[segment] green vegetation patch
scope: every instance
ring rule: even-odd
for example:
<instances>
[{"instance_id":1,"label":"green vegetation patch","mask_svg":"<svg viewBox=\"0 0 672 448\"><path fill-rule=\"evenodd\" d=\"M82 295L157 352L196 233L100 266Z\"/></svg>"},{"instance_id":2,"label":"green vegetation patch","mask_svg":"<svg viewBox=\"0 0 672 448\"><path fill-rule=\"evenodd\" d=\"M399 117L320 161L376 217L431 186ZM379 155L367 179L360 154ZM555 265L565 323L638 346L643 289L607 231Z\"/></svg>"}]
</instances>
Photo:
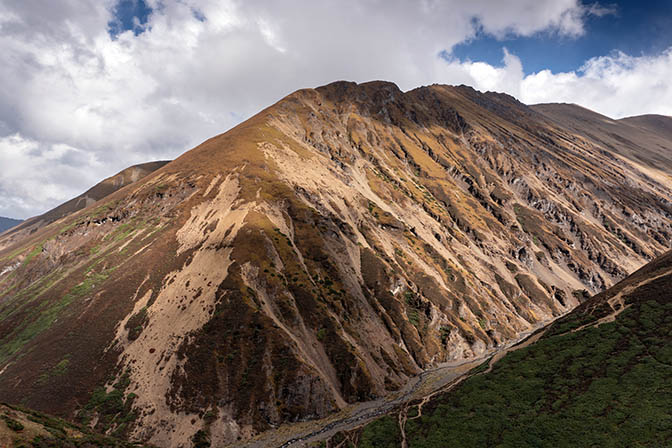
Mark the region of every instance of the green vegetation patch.
<instances>
[{"instance_id":1,"label":"green vegetation patch","mask_svg":"<svg viewBox=\"0 0 672 448\"><path fill-rule=\"evenodd\" d=\"M95 288L101 285L109 276L113 269L109 269L99 273L89 272L86 276L83 281L74 287L65 295L59 300L51 302L46 301L35 307L31 314L24 320L24 324L20 326L12 333L4 338L0 343L0 362L4 362L8 357L14 354L35 337L49 328L58 318L63 311L76 300L88 294Z\"/></svg>"},{"instance_id":2,"label":"green vegetation patch","mask_svg":"<svg viewBox=\"0 0 672 448\"><path fill-rule=\"evenodd\" d=\"M137 229L137 223L131 222L127 222L118 226L114 231L107 234L103 239L103 241L110 241L117 242L125 239L129 236L133 234Z\"/></svg>"},{"instance_id":3,"label":"green vegetation patch","mask_svg":"<svg viewBox=\"0 0 672 448\"><path fill-rule=\"evenodd\" d=\"M209 448L211 445L210 438L205 430L199 430L191 437L192 443L194 448Z\"/></svg>"},{"instance_id":4,"label":"green vegetation patch","mask_svg":"<svg viewBox=\"0 0 672 448\"><path fill-rule=\"evenodd\" d=\"M388 415L377 420L373 423L365 427L360 438L359 447L364 448L395 447L396 448L400 446L401 442L401 437L397 419Z\"/></svg>"},{"instance_id":5,"label":"green vegetation patch","mask_svg":"<svg viewBox=\"0 0 672 448\"><path fill-rule=\"evenodd\" d=\"M132 408L133 402L138 397L134 393L124 394L130 383L129 373L125 372L114 384L109 392L106 388L101 386L96 388L93 392L89 402L78 412L78 417L83 424L88 426L95 414L99 417L94 429L106 433L111 430L111 434L116 437L121 437L125 435L130 425L137 418L137 414Z\"/></svg>"},{"instance_id":6,"label":"green vegetation patch","mask_svg":"<svg viewBox=\"0 0 672 448\"><path fill-rule=\"evenodd\" d=\"M131 341L137 339L142 332L148 321L147 308L143 306L139 311L129 318L125 325L125 329L127 330L128 338Z\"/></svg>"},{"instance_id":7,"label":"green vegetation patch","mask_svg":"<svg viewBox=\"0 0 672 448\"><path fill-rule=\"evenodd\" d=\"M631 300L631 305L613 322L575 332L569 330L592 320L590 316L581 316L563 323L562 333L555 329L531 346L512 352L496 364L490 373L471 377L453 391L425 405L421 418L408 420L405 430L409 447L418 448L446 446L457 447L538 447L543 446L566 447L598 447L672 446L672 430L672 305L663 282L653 282L637 290L641 300ZM395 418L387 416L369 425L362 432L359 447L399 447L400 432ZM486 362L478 368L485 370Z\"/></svg>"},{"instance_id":8,"label":"green vegetation patch","mask_svg":"<svg viewBox=\"0 0 672 448\"><path fill-rule=\"evenodd\" d=\"M53 377L63 376L67 373L70 362L70 357L71 356L67 355L48 371L42 374L38 379L38 384L45 384Z\"/></svg>"},{"instance_id":9,"label":"green vegetation patch","mask_svg":"<svg viewBox=\"0 0 672 448\"><path fill-rule=\"evenodd\" d=\"M24 265L28 265L32 260L34 258L38 255L43 251L43 244L39 244L33 248L28 254L25 258L22 264Z\"/></svg>"},{"instance_id":10,"label":"green vegetation patch","mask_svg":"<svg viewBox=\"0 0 672 448\"><path fill-rule=\"evenodd\" d=\"M13 418L6 414L0 417L13 432L13 446L17 447L50 448L60 447L71 448L91 448L95 447L116 448L140 448L147 445L131 443L92 432L89 428L83 427L36 411L13 405L3 404L6 410ZM33 422L48 433L48 435L36 434L35 428L30 425L24 425L16 420L20 415L23 420Z\"/></svg>"},{"instance_id":11,"label":"green vegetation patch","mask_svg":"<svg viewBox=\"0 0 672 448\"><path fill-rule=\"evenodd\" d=\"M9 429L15 432L19 432L23 430L25 426L21 423L13 419L6 415L3 415L2 418L6 425Z\"/></svg>"},{"instance_id":12,"label":"green vegetation patch","mask_svg":"<svg viewBox=\"0 0 672 448\"><path fill-rule=\"evenodd\" d=\"M22 246L1 259L0 260L1 261L11 260L15 258L20 255L20 254L26 250L25 246Z\"/></svg>"},{"instance_id":13,"label":"green vegetation patch","mask_svg":"<svg viewBox=\"0 0 672 448\"><path fill-rule=\"evenodd\" d=\"M118 206L118 201L111 201L98 207L91 212L90 217L93 219L97 219L101 218L113 210Z\"/></svg>"}]
</instances>

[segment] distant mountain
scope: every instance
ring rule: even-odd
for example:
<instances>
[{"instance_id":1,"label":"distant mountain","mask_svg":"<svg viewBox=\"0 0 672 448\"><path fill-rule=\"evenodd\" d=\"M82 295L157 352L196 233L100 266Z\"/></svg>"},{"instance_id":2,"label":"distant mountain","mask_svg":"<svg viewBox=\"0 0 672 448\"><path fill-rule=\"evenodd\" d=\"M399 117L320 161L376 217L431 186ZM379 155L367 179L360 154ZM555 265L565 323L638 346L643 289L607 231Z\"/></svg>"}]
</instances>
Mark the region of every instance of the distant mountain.
<instances>
[{"instance_id":1,"label":"distant mountain","mask_svg":"<svg viewBox=\"0 0 672 448\"><path fill-rule=\"evenodd\" d=\"M626 123L662 137L666 139L672 139L672 117L669 116L649 114L651 115L645 115L628 117L618 120L618 121Z\"/></svg>"},{"instance_id":2,"label":"distant mountain","mask_svg":"<svg viewBox=\"0 0 672 448\"><path fill-rule=\"evenodd\" d=\"M18 225L22 222L24 222L22 220L12 219L13 218L0 217L0 233L2 233L7 230Z\"/></svg>"},{"instance_id":3,"label":"distant mountain","mask_svg":"<svg viewBox=\"0 0 672 448\"><path fill-rule=\"evenodd\" d=\"M41 215L28 219L13 227L11 231L0 242L0 249L19 241L25 237L34 233L41 228L95 203L116 191L142 178L168 163L168 161L156 161L135 165L127 168L113 176L105 179L80 195Z\"/></svg>"},{"instance_id":4,"label":"distant mountain","mask_svg":"<svg viewBox=\"0 0 672 448\"><path fill-rule=\"evenodd\" d=\"M425 403L416 402L400 410L401 415L390 415L351 433L335 435L330 446L347 439L356 447L397 448L404 439L405 446L416 448L447 446L456 447L500 446L505 447L559 446L576 447L613 446L669 446L672 439L672 419L670 413L672 373L672 297L669 293L672 287L672 253L668 253L611 288L588 301L538 334L541 338L533 344L510 353L483 373L488 363L452 390Z\"/></svg>"},{"instance_id":5,"label":"distant mountain","mask_svg":"<svg viewBox=\"0 0 672 448\"><path fill-rule=\"evenodd\" d=\"M328 416L351 404L397 392L427 368L481 356L564 314L669 249L672 238L672 183L661 181L668 157L656 144L672 144L641 129L629 136L641 145L614 144L626 134L602 129L593 116L581 133L580 120L562 121L503 94L479 92L469 87L433 85L403 92L391 82L341 83L297 91L243 123L130 183L114 182L103 198L87 193L62 211L50 213L0 237L0 398L90 424L97 430L171 448L209 439L213 446L233 445L285 423Z\"/></svg>"},{"instance_id":6,"label":"distant mountain","mask_svg":"<svg viewBox=\"0 0 672 448\"><path fill-rule=\"evenodd\" d=\"M577 134L594 142L609 152L624 159L633 164L660 183L666 184L672 181L672 117L657 115L646 115L615 120L574 104L539 104L531 106L532 109L541 113L557 124Z\"/></svg>"}]
</instances>

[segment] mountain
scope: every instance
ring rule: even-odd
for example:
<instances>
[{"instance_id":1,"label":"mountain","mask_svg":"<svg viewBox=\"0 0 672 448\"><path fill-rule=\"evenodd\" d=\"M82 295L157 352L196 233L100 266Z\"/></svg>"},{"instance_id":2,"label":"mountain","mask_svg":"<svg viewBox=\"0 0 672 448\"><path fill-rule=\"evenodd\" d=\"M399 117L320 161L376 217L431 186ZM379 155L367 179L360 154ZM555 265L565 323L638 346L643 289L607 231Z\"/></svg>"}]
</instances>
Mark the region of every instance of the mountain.
<instances>
[{"instance_id":1,"label":"mountain","mask_svg":"<svg viewBox=\"0 0 672 448\"><path fill-rule=\"evenodd\" d=\"M671 189L649 174L656 151L643 152L635 161L596 138L580 134L507 95L439 85L402 92L394 84L381 81L361 84L343 82L297 91L233 129L211 139L133 183L80 210L19 238L0 236L0 398L87 423L97 430L163 446L181 446L207 438L214 446L239 442L283 423L324 417L352 403L399 391L414 375L436 364L478 357L565 313L594 293L610 286L669 248L672 229Z\"/></svg>"},{"instance_id":2,"label":"mountain","mask_svg":"<svg viewBox=\"0 0 672 448\"><path fill-rule=\"evenodd\" d=\"M409 448L445 446L466 447L489 446L516 447L546 446L571 447L607 446L669 446L672 440L672 418L668 409L672 398L672 301L668 292L672 286L672 253L667 253L608 290L599 294L536 335L537 341L511 353L489 367L486 373L475 372L449 392L426 403L417 402L401 410L401 416L388 416L352 433L336 435L331 443L349 439L357 447L399 447L402 439Z\"/></svg>"},{"instance_id":3,"label":"mountain","mask_svg":"<svg viewBox=\"0 0 672 448\"><path fill-rule=\"evenodd\" d=\"M628 117L618 120L620 122L627 123L632 126L641 128L647 132L657 135L669 140L672 136L672 117L668 116L650 114L646 115Z\"/></svg>"},{"instance_id":4,"label":"mountain","mask_svg":"<svg viewBox=\"0 0 672 448\"><path fill-rule=\"evenodd\" d=\"M664 184L670 181L672 170L672 117L657 115L647 115L614 120L574 104L540 104L531 106L532 109L543 114L559 125L585 138L592 140L616 156L624 158L631 164L636 164L639 170L659 182Z\"/></svg>"},{"instance_id":5,"label":"mountain","mask_svg":"<svg viewBox=\"0 0 672 448\"><path fill-rule=\"evenodd\" d=\"M42 413L19 407L6 404L0 404L0 445L5 448L36 447L83 448L140 448L138 444L133 444L120 440L94 433L87 428Z\"/></svg>"},{"instance_id":6,"label":"mountain","mask_svg":"<svg viewBox=\"0 0 672 448\"><path fill-rule=\"evenodd\" d=\"M156 161L132 166L100 182L82 194L45 213L22 222L18 221L12 226L13 230L0 241L0 250L12 244L19 241L43 227L95 203L121 188L138 180L166 164L169 161ZM2 218L0 218L0 234L2 230Z\"/></svg>"},{"instance_id":7,"label":"mountain","mask_svg":"<svg viewBox=\"0 0 672 448\"><path fill-rule=\"evenodd\" d=\"M0 217L0 233L2 233L7 230L11 228L16 226L22 222L22 220L12 219L13 218Z\"/></svg>"}]
</instances>

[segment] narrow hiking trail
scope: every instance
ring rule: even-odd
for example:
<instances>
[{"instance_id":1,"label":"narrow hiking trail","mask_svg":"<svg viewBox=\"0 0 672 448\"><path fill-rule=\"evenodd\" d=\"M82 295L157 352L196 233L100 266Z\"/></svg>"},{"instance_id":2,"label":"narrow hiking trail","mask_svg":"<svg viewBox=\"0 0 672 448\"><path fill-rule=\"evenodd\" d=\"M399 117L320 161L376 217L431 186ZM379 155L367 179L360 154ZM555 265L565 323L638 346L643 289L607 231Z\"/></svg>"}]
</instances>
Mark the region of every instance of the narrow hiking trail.
<instances>
[{"instance_id":1,"label":"narrow hiking trail","mask_svg":"<svg viewBox=\"0 0 672 448\"><path fill-rule=\"evenodd\" d=\"M325 440L339 432L348 432L366 425L376 418L384 415L396 413L401 436L400 448L408 448L405 428L408 421L422 417L423 407L436 395L450 391L466 379L476 375L486 374L492 371L496 363L512 352L526 347L538 341L547 331L550 322L525 333L515 340L499 348L490 350L481 356L460 362L446 363L425 371L410 379L404 388L397 392L373 401L353 404L340 412L322 420L303 422L282 426L276 430L264 432L242 446L250 448L275 447L306 447L317 442ZM589 327L615 321L619 314L629 307L625 302L626 296L639 288L661 277L672 274L671 269L656 276L626 287L607 300L612 312L601 318L565 333L576 332ZM356 435L349 434L334 448L345 447L348 443L357 444ZM489 360L487 369L477 372L469 373L482 363ZM407 415L411 409L417 410L412 416Z\"/></svg>"},{"instance_id":2,"label":"narrow hiking trail","mask_svg":"<svg viewBox=\"0 0 672 448\"><path fill-rule=\"evenodd\" d=\"M402 408L399 412L399 427L402 440L401 443L401 448L408 448L405 431L405 427L407 420L419 419L422 415L422 408L431 398L440 393L444 393L451 390L463 381L471 377L491 372L496 363L509 353L526 347L540 339L546 333L547 328L544 329L535 333L520 342L516 343L498 351L489 359L488 368L482 372L468 373L461 376L442 389L437 390L427 395L417 404L413 405L417 410L417 415L411 417L407 417L408 411L411 406L407 405Z\"/></svg>"},{"instance_id":3,"label":"narrow hiking trail","mask_svg":"<svg viewBox=\"0 0 672 448\"><path fill-rule=\"evenodd\" d=\"M570 331L572 332L577 332L589 327L598 327L602 324L616 321L617 316L630 306L625 304L625 297L641 287L661 278L672 274L672 269L663 272L653 277L648 278L638 283L624 287L624 288L612 297L607 300L607 302L611 308L612 312L594 322L590 322Z\"/></svg>"}]
</instances>

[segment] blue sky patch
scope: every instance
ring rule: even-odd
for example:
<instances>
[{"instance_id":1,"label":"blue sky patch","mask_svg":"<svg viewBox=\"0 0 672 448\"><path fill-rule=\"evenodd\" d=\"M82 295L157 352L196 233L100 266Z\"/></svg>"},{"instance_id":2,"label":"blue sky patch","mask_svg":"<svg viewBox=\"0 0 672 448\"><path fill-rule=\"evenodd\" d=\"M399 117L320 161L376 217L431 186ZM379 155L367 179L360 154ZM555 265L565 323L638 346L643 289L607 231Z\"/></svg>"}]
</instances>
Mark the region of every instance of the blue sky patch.
<instances>
[{"instance_id":1,"label":"blue sky patch","mask_svg":"<svg viewBox=\"0 0 672 448\"><path fill-rule=\"evenodd\" d=\"M201 22L205 22L206 20L206 18L204 14L199 10L195 8L192 8L192 14L196 20L200 21Z\"/></svg>"},{"instance_id":2,"label":"blue sky patch","mask_svg":"<svg viewBox=\"0 0 672 448\"><path fill-rule=\"evenodd\" d=\"M116 38L119 34L131 30L136 36L145 31L149 17L152 12L152 8L148 6L144 0L119 0L113 9L114 19L108 22L108 31L111 37Z\"/></svg>"},{"instance_id":3,"label":"blue sky patch","mask_svg":"<svg viewBox=\"0 0 672 448\"><path fill-rule=\"evenodd\" d=\"M487 34L481 33L471 40L458 45L453 48L452 54L444 56L457 58L461 60L482 61L495 66L502 66L503 47L520 58L526 75L549 68L554 73L571 71L579 69L585 61L593 57L607 55L614 51L621 51L632 56L656 55L672 46L672 0L624 0L613 3L604 3L604 6L615 9L615 13L601 16L589 15L585 18L585 35L575 38L558 36L557 33L544 32L528 37L518 37L499 39Z\"/></svg>"}]
</instances>

